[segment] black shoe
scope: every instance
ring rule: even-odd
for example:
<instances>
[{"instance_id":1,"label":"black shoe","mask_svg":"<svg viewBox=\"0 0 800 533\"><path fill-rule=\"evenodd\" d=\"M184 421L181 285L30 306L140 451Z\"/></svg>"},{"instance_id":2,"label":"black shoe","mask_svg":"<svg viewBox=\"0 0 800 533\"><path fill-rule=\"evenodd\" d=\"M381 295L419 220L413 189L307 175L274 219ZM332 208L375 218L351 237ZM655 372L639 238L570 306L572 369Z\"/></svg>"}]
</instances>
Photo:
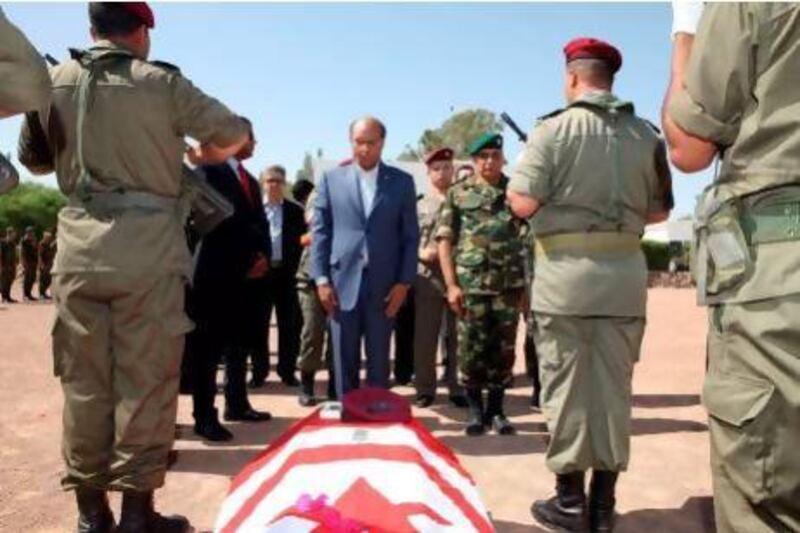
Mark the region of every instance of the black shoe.
<instances>
[{"instance_id":1,"label":"black shoe","mask_svg":"<svg viewBox=\"0 0 800 533\"><path fill-rule=\"evenodd\" d=\"M213 418L199 422L195 422L194 429L195 434L202 437L207 440L215 442L220 442L229 441L233 438L233 434L219 422L215 415Z\"/></svg>"},{"instance_id":2,"label":"black shoe","mask_svg":"<svg viewBox=\"0 0 800 533\"><path fill-rule=\"evenodd\" d=\"M610 471L594 470L592 476L590 485L589 508L588 512L590 529L593 532L604 533L613 531L614 525L615 489L618 473Z\"/></svg>"},{"instance_id":3,"label":"black shoe","mask_svg":"<svg viewBox=\"0 0 800 533\"><path fill-rule=\"evenodd\" d=\"M120 522L117 533L185 533L191 531L191 527L187 518L177 515L165 517L155 511L153 505L153 491L124 491L123 495Z\"/></svg>"},{"instance_id":4,"label":"black shoe","mask_svg":"<svg viewBox=\"0 0 800 533\"><path fill-rule=\"evenodd\" d=\"M315 376L313 372L301 372L301 392L298 398L299 405L306 407L310 407L316 405L316 400L314 394L314 380Z\"/></svg>"},{"instance_id":5,"label":"black shoe","mask_svg":"<svg viewBox=\"0 0 800 533\"><path fill-rule=\"evenodd\" d=\"M291 387L296 387L300 385L300 383L297 379L294 374L289 374L291 375L283 376L282 375L281 380L284 385Z\"/></svg>"},{"instance_id":6,"label":"black shoe","mask_svg":"<svg viewBox=\"0 0 800 533\"><path fill-rule=\"evenodd\" d=\"M468 388L466 391L466 396L469 408L469 415L465 431L466 435L471 436L477 436L485 434L483 400L482 388Z\"/></svg>"},{"instance_id":7,"label":"black shoe","mask_svg":"<svg viewBox=\"0 0 800 533\"><path fill-rule=\"evenodd\" d=\"M24 295L24 301L29 302L33 302L38 301L37 298L32 295Z\"/></svg>"},{"instance_id":8,"label":"black shoe","mask_svg":"<svg viewBox=\"0 0 800 533\"><path fill-rule=\"evenodd\" d=\"M107 497L105 491L98 489L86 487L78 487L75 491L79 513L77 527L77 533L111 533L115 530L116 526L113 515L110 509Z\"/></svg>"},{"instance_id":9,"label":"black shoe","mask_svg":"<svg viewBox=\"0 0 800 533\"><path fill-rule=\"evenodd\" d=\"M248 408L241 411L233 412L225 411L224 416L224 420L229 421L256 422L264 422L269 420L272 418L270 413L265 411L258 411L252 408Z\"/></svg>"},{"instance_id":10,"label":"black shoe","mask_svg":"<svg viewBox=\"0 0 800 533\"><path fill-rule=\"evenodd\" d=\"M449 396L448 400L450 404L458 408L468 408L468 402L466 396L459 394L455 394Z\"/></svg>"},{"instance_id":11,"label":"black shoe","mask_svg":"<svg viewBox=\"0 0 800 533\"><path fill-rule=\"evenodd\" d=\"M547 500L539 500L534 502L531 508L532 515L542 525L559 531L578 532L589 532L589 526L586 508L586 499L584 491L584 472L573 472L572 474L557 474L556 495Z\"/></svg>"},{"instance_id":12,"label":"black shoe","mask_svg":"<svg viewBox=\"0 0 800 533\"><path fill-rule=\"evenodd\" d=\"M491 427L498 435L510 435L515 433L515 430L505 415L503 407L504 399L505 389L501 387L490 387L488 393L488 399L484 422L487 427Z\"/></svg>"},{"instance_id":13,"label":"black shoe","mask_svg":"<svg viewBox=\"0 0 800 533\"><path fill-rule=\"evenodd\" d=\"M428 407L433 404L434 400L433 395L425 394L421 394L416 397L415 401L415 405L420 408L424 408Z\"/></svg>"},{"instance_id":14,"label":"black shoe","mask_svg":"<svg viewBox=\"0 0 800 533\"><path fill-rule=\"evenodd\" d=\"M266 379L262 378L252 377L248 383L248 388L253 389L257 389L263 387L265 384Z\"/></svg>"},{"instance_id":15,"label":"black shoe","mask_svg":"<svg viewBox=\"0 0 800 533\"><path fill-rule=\"evenodd\" d=\"M412 379L412 376L403 376L399 377L395 377L395 384L401 386L407 386L411 383Z\"/></svg>"},{"instance_id":16,"label":"black shoe","mask_svg":"<svg viewBox=\"0 0 800 533\"><path fill-rule=\"evenodd\" d=\"M40 293L40 294L39 298L43 300L51 300L52 298L51 296L46 293Z\"/></svg>"},{"instance_id":17,"label":"black shoe","mask_svg":"<svg viewBox=\"0 0 800 533\"><path fill-rule=\"evenodd\" d=\"M3 303L9 303L11 304L18 303L18 301L11 297L8 297L3 299Z\"/></svg>"}]
</instances>

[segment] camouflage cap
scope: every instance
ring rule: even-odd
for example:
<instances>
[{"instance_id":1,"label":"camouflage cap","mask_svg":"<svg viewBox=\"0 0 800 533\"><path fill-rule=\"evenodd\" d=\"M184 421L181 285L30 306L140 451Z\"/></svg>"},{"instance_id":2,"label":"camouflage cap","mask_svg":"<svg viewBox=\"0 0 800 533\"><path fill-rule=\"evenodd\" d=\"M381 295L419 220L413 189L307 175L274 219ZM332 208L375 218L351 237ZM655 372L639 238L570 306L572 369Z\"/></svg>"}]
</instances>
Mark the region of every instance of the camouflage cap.
<instances>
[{"instance_id":1,"label":"camouflage cap","mask_svg":"<svg viewBox=\"0 0 800 533\"><path fill-rule=\"evenodd\" d=\"M470 156L475 156L482 150L488 148L499 149L503 149L503 137L499 133L485 132L468 147L468 152Z\"/></svg>"}]
</instances>

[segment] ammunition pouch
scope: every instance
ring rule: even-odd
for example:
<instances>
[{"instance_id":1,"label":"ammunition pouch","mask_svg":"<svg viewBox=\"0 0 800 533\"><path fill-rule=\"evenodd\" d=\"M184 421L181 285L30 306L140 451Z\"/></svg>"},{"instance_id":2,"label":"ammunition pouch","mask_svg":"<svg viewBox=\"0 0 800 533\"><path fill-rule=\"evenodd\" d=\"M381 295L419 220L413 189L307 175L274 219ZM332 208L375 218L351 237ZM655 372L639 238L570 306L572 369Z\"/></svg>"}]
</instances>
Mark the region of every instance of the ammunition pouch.
<instances>
[{"instance_id":1,"label":"ammunition pouch","mask_svg":"<svg viewBox=\"0 0 800 533\"><path fill-rule=\"evenodd\" d=\"M185 164L182 166L184 196L187 198L194 227L201 235L206 235L212 231L223 221L233 215L234 207L226 198L208 183L202 170L198 168L192 168Z\"/></svg>"},{"instance_id":2,"label":"ammunition pouch","mask_svg":"<svg viewBox=\"0 0 800 533\"><path fill-rule=\"evenodd\" d=\"M715 191L712 187L701 195L695 214L695 235L693 245L692 271L697 283L700 303L713 304L725 301L725 294L738 289L749 279L754 270L756 249L759 245L800 239L800 197L785 196L782 200L772 201L768 196L787 189L781 188L758 192L750 195L729 197L720 201L713 198Z\"/></svg>"}]
</instances>

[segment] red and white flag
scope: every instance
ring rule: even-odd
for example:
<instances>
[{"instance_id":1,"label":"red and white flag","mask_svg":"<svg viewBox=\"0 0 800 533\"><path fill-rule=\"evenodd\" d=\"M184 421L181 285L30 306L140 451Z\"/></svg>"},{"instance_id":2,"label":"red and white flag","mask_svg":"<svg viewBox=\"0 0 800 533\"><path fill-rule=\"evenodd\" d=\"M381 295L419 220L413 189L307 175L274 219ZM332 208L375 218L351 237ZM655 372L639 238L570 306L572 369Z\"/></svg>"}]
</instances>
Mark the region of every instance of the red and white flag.
<instances>
[{"instance_id":1,"label":"red and white flag","mask_svg":"<svg viewBox=\"0 0 800 533\"><path fill-rule=\"evenodd\" d=\"M296 424L258 456L236 477L218 515L215 530L221 533L245 532L356 533L455 532L490 532L494 530L471 476L464 470L451 450L439 441L419 422L412 420L403 423L347 422L323 419L316 412Z\"/></svg>"}]
</instances>

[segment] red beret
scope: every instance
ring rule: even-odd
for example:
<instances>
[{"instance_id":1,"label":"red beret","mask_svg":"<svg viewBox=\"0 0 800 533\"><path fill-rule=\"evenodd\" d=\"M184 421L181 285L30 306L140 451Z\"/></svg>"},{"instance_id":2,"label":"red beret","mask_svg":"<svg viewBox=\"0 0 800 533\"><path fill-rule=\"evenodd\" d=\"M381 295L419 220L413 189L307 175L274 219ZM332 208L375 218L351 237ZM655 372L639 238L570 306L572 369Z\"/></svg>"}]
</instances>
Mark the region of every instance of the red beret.
<instances>
[{"instance_id":1,"label":"red beret","mask_svg":"<svg viewBox=\"0 0 800 533\"><path fill-rule=\"evenodd\" d=\"M124 10L140 19L145 26L149 29L155 28L155 20L153 12L146 2L121 2L121 5Z\"/></svg>"},{"instance_id":2,"label":"red beret","mask_svg":"<svg viewBox=\"0 0 800 533\"><path fill-rule=\"evenodd\" d=\"M600 59L606 61L609 65L614 73L618 71L622 64L622 57L618 49L606 42L594 38L580 37L572 40L564 46L564 51L567 63L577 59Z\"/></svg>"},{"instance_id":3,"label":"red beret","mask_svg":"<svg viewBox=\"0 0 800 533\"><path fill-rule=\"evenodd\" d=\"M424 161L427 166L434 162L447 160L452 161L454 156L454 152L451 148L447 147L444 147L437 149L430 152L425 156Z\"/></svg>"}]
</instances>

